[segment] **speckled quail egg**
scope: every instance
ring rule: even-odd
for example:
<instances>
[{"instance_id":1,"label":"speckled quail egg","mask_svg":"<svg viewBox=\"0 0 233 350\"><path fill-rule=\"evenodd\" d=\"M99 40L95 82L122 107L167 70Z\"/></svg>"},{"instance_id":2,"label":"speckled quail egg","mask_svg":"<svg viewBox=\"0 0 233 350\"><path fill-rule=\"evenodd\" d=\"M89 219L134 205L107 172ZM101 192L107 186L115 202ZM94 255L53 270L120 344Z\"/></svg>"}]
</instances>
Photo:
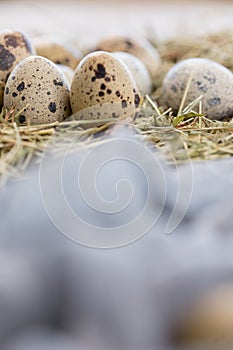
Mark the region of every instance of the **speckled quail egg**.
<instances>
[{"instance_id":1,"label":"speckled quail egg","mask_svg":"<svg viewBox=\"0 0 233 350\"><path fill-rule=\"evenodd\" d=\"M49 59L53 62L57 64L62 64L70 67L73 69L75 69L80 61L82 57L82 55L80 51L72 46L66 43L64 43L60 40L56 38L44 37L35 38L33 43L35 48L36 54L44 57Z\"/></svg>"},{"instance_id":2,"label":"speckled quail egg","mask_svg":"<svg viewBox=\"0 0 233 350\"><path fill-rule=\"evenodd\" d=\"M62 121L68 117L70 113L69 90L66 79L63 74L54 63L43 57L37 56L33 56L26 58L16 66L8 78L4 94L4 106L9 110L15 106L15 113L19 115L19 123L26 123L29 119L32 124L37 124L48 123L56 121Z\"/></svg>"},{"instance_id":3,"label":"speckled quail egg","mask_svg":"<svg viewBox=\"0 0 233 350\"><path fill-rule=\"evenodd\" d=\"M225 117L233 115L233 76L232 72L223 66L211 60L202 58L192 58L180 62L173 66L164 78L163 85L163 99L165 103L176 111L178 110L186 87L190 77L192 77L185 104L186 106L200 96L203 95L202 104L204 113L211 119L221 119Z\"/></svg>"},{"instance_id":4,"label":"speckled quail egg","mask_svg":"<svg viewBox=\"0 0 233 350\"><path fill-rule=\"evenodd\" d=\"M109 52L114 52L121 51L130 53L134 55L143 61L151 75L153 78L157 74L160 66L161 61L159 53L157 49L147 40L142 38L141 39L137 39L126 37L118 36L115 36L104 39L97 44L97 50L101 50Z\"/></svg>"},{"instance_id":5,"label":"speckled quail egg","mask_svg":"<svg viewBox=\"0 0 233 350\"><path fill-rule=\"evenodd\" d=\"M57 66L64 74L67 80L69 86L69 88L71 84L74 76L74 70L71 68L65 65L59 64L57 64Z\"/></svg>"},{"instance_id":6,"label":"speckled quail egg","mask_svg":"<svg viewBox=\"0 0 233 350\"><path fill-rule=\"evenodd\" d=\"M136 83L131 73L125 64L110 53L100 51L89 54L81 61L76 70L74 78L71 87L71 107L76 119L101 119L122 117L135 114L135 112L140 103L140 94Z\"/></svg>"},{"instance_id":7,"label":"speckled quail egg","mask_svg":"<svg viewBox=\"0 0 233 350\"><path fill-rule=\"evenodd\" d=\"M152 80L147 68L143 62L140 59L133 55L126 52L114 52L113 55L124 62L127 66L131 72L133 76L142 95L150 94L152 90Z\"/></svg>"},{"instance_id":8,"label":"speckled quail egg","mask_svg":"<svg viewBox=\"0 0 233 350\"><path fill-rule=\"evenodd\" d=\"M4 86L10 73L16 65L18 63L23 59L28 56L34 54L34 51L30 42L26 35L18 31L10 30L6 30L1 32L0 33L0 106L2 106L3 102Z\"/></svg>"}]
</instances>

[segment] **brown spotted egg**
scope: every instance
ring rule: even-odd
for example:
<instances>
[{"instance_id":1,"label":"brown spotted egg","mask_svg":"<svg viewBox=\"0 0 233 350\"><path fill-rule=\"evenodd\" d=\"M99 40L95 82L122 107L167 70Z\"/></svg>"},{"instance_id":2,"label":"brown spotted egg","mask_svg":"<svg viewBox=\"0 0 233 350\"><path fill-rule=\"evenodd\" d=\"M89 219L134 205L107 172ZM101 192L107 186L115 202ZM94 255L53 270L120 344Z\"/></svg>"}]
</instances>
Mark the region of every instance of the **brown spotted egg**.
<instances>
[{"instance_id":1,"label":"brown spotted egg","mask_svg":"<svg viewBox=\"0 0 233 350\"><path fill-rule=\"evenodd\" d=\"M73 46L63 42L56 38L45 37L41 37L34 40L34 44L35 50L37 55L42 56L49 59L53 62L57 64L62 64L70 67L73 69L75 69L83 56L80 51L73 47Z\"/></svg>"},{"instance_id":2,"label":"brown spotted egg","mask_svg":"<svg viewBox=\"0 0 233 350\"><path fill-rule=\"evenodd\" d=\"M134 79L126 65L120 60L109 53L100 51L89 54L81 61L76 70L71 87L71 107L76 119L101 119L116 118L135 114L135 112L140 103L140 94L138 88Z\"/></svg>"},{"instance_id":3,"label":"brown spotted egg","mask_svg":"<svg viewBox=\"0 0 233 350\"><path fill-rule=\"evenodd\" d=\"M191 58L180 62L173 66L164 78L163 85L163 92L162 97L166 105L173 108L174 111L178 111L181 102L189 79L191 79L191 81L185 103L186 106L197 98L202 95L202 108L204 113L211 119L221 119L225 117L233 116L233 76L232 72L220 64L217 63L208 59L200 58ZM198 112L198 107L196 109Z\"/></svg>"},{"instance_id":4,"label":"brown spotted egg","mask_svg":"<svg viewBox=\"0 0 233 350\"><path fill-rule=\"evenodd\" d=\"M15 114L19 114L19 123L24 123L28 121L32 124L37 124L48 123L58 121L62 121L67 118L70 114L69 89L66 79L63 74L54 63L43 57L37 56L32 56L27 58L26 58L16 66L10 75L7 81L4 96L4 107L8 110L15 107Z\"/></svg>"},{"instance_id":5,"label":"brown spotted egg","mask_svg":"<svg viewBox=\"0 0 233 350\"><path fill-rule=\"evenodd\" d=\"M142 61L143 61L151 75L153 78L157 74L160 66L161 62L160 56L158 50L147 40L145 38L135 39L131 37L115 36L107 38L100 41L97 45L97 50L101 50L109 52L116 52L121 51L130 53L137 57Z\"/></svg>"},{"instance_id":6,"label":"brown spotted egg","mask_svg":"<svg viewBox=\"0 0 233 350\"><path fill-rule=\"evenodd\" d=\"M3 102L4 86L10 73L13 69L21 60L30 55L34 54L34 51L30 42L26 35L18 31L10 30L7 30L0 32L0 106L2 106Z\"/></svg>"}]
</instances>

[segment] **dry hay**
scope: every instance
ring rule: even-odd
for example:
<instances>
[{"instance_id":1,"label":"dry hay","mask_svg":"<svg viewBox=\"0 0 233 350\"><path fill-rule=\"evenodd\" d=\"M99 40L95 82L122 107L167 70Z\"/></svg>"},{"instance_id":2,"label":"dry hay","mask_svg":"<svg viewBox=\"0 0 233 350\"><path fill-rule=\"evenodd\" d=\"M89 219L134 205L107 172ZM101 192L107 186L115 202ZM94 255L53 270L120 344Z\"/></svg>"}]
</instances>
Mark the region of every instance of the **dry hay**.
<instances>
[{"instance_id":1,"label":"dry hay","mask_svg":"<svg viewBox=\"0 0 233 350\"><path fill-rule=\"evenodd\" d=\"M152 146L163 151L170 163L183 163L190 159L195 160L207 160L233 156L233 119L218 121L209 120L202 112L201 103L201 96L189 106L185 106L185 94L178 113L174 115L171 109L165 111L161 98L161 84L164 76L173 65L180 60L191 57L204 57L212 59L233 71L232 55L233 51L233 33L219 33L208 37L185 40L178 40L161 43L157 45L162 58L162 67L154 82L154 93L150 96L146 96L140 110L134 119L121 120L116 123L107 119L105 125L99 126L97 121L89 122L88 129L84 124L77 121L68 121L61 123L57 122L52 124L19 126L17 122L17 115L14 114L14 110L9 111L3 110L0 116L0 180L6 179L10 175L16 175L27 168L33 158L38 162L51 137L55 135L52 151L57 152L61 149L61 142L72 134L80 140L80 146L85 146L102 140L110 125L122 123L131 125L142 138L150 141ZM195 106L198 112L193 111ZM187 83L186 93L189 88Z\"/></svg>"}]
</instances>

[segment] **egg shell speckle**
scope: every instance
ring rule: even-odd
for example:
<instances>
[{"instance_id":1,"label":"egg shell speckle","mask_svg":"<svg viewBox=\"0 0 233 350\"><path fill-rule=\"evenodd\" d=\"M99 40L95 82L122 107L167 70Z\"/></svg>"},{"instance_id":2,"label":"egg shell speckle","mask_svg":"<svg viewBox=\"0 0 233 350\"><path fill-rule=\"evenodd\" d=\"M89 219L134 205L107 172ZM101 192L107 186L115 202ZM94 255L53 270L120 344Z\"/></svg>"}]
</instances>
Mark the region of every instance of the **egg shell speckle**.
<instances>
[{"instance_id":1,"label":"egg shell speckle","mask_svg":"<svg viewBox=\"0 0 233 350\"><path fill-rule=\"evenodd\" d=\"M141 99L139 90L133 77L125 64L111 54L106 52L95 52L86 56L80 63L75 72L75 75L71 87L71 105L73 113L77 115L77 119L103 119L123 117L135 113Z\"/></svg>"},{"instance_id":2,"label":"egg shell speckle","mask_svg":"<svg viewBox=\"0 0 233 350\"><path fill-rule=\"evenodd\" d=\"M211 119L220 119L233 115L233 76L232 72L223 66L211 60L202 58L192 58L180 62L173 66L164 78L163 85L163 99L166 105L173 108L174 112L178 110L186 87L192 73L192 78L185 103L185 107L201 95L203 95L202 105L203 112Z\"/></svg>"},{"instance_id":3,"label":"egg shell speckle","mask_svg":"<svg viewBox=\"0 0 233 350\"><path fill-rule=\"evenodd\" d=\"M125 52L114 52L113 55L124 62L127 66L132 74L135 80L140 91L143 95L150 94L152 90L152 80L147 68L145 64L140 59L133 55L129 53Z\"/></svg>"},{"instance_id":4,"label":"egg shell speckle","mask_svg":"<svg viewBox=\"0 0 233 350\"><path fill-rule=\"evenodd\" d=\"M36 39L35 38L34 45L37 55L42 56L49 59L53 62L57 64L62 64L70 67L73 69L75 69L79 63L83 55L82 55L80 51L73 47L73 46L63 42L56 38L45 37L41 37Z\"/></svg>"},{"instance_id":5,"label":"egg shell speckle","mask_svg":"<svg viewBox=\"0 0 233 350\"><path fill-rule=\"evenodd\" d=\"M0 81L5 84L10 73L17 64L24 58L34 54L34 50L29 40L25 34L18 31L10 30L6 30L1 32L0 33ZM0 107L3 103L4 85L0 84Z\"/></svg>"},{"instance_id":6,"label":"egg shell speckle","mask_svg":"<svg viewBox=\"0 0 233 350\"><path fill-rule=\"evenodd\" d=\"M106 38L100 41L97 45L97 50L101 50L109 52L116 52L121 51L130 53L134 55L143 61L151 75L153 78L158 73L161 63L160 55L158 51L149 41L144 38L140 38L135 39L131 37L114 36L112 37Z\"/></svg>"},{"instance_id":7,"label":"egg shell speckle","mask_svg":"<svg viewBox=\"0 0 233 350\"><path fill-rule=\"evenodd\" d=\"M58 121L62 121L70 115L70 111L69 90L66 79L61 71L56 66L56 65L47 59L39 56L33 56L26 58L17 65L9 76L5 89L4 98L4 106L9 110L15 106L15 112L22 112L19 116L19 123L24 123L29 119L32 124L37 124L48 123Z\"/></svg>"}]
</instances>

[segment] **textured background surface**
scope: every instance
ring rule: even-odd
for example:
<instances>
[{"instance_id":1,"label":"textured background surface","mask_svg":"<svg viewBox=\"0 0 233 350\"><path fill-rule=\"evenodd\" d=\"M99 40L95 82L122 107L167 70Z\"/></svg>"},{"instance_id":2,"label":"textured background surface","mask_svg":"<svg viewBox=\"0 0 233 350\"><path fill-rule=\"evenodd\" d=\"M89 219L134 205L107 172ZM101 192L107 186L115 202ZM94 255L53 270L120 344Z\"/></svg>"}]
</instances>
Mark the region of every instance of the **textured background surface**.
<instances>
[{"instance_id":1,"label":"textured background surface","mask_svg":"<svg viewBox=\"0 0 233 350\"><path fill-rule=\"evenodd\" d=\"M200 34L204 32L209 32L232 28L233 6L233 1L222 2L202 1L193 2L187 1L135 1L131 0L121 1L64 1L0 1L0 7L1 19L0 28L13 27L24 30L30 33L37 34L44 33L62 36L68 40L73 40L79 44L84 45L95 42L96 38L111 33L147 34L154 35L160 39L180 35L190 35L196 33Z\"/></svg>"}]
</instances>

